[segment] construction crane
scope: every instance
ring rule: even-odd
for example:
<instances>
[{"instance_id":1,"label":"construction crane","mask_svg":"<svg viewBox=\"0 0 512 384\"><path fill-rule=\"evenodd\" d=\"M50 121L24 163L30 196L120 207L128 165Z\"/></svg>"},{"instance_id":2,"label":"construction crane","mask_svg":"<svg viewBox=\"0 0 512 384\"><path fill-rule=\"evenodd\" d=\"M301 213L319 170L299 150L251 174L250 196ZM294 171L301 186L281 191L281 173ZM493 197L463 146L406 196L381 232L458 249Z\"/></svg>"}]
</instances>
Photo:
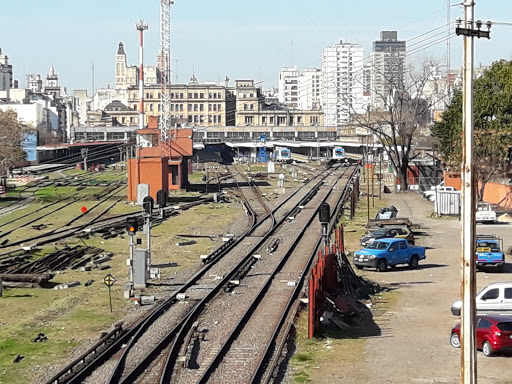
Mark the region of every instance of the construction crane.
<instances>
[{"instance_id":1,"label":"construction crane","mask_svg":"<svg viewBox=\"0 0 512 384\"><path fill-rule=\"evenodd\" d=\"M171 6L175 4L173 0L161 0L160 13L160 44L159 61L161 80L161 114L159 122L160 136L161 142L168 143L172 136L171 129L171 115L170 110L171 100L170 96L171 74Z\"/></svg>"}]
</instances>

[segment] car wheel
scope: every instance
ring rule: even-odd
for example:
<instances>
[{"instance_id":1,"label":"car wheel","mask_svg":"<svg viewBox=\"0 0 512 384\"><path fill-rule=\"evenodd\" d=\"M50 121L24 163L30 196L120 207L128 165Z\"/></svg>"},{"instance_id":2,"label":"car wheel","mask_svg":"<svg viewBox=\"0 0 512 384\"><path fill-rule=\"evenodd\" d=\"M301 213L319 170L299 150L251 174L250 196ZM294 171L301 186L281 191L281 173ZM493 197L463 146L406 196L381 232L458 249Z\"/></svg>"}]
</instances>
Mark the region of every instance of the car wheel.
<instances>
[{"instance_id":1,"label":"car wheel","mask_svg":"<svg viewBox=\"0 0 512 384\"><path fill-rule=\"evenodd\" d=\"M497 272L502 272L500 273L504 272L504 265L501 265L497 267Z\"/></svg>"},{"instance_id":2,"label":"car wheel","mask_svg":"<svg viewBox=\"0 0 512 384\"><path fill-rule=\"evenodd\" d=\"M459 337L455 332L451 334L450 339L450 343L452 347L456 348L460 348L461 345Z\"/></svg>"},{"instance_id":3,"label":"car wheel","mask_svg":"<svg viewBox=\"0 0 512 384\"><path fill-rule=\"evenodd\" d=\"M377 271L381 272L385 272L387 269L387 261L384 259L380 259L378 262L377 267Z\"/></svg>"},{"instance_id":4,"label":"car wheel","mask_svg":"<svg viewBox=\"0 0 512 384\"><path fill-rule=\"evenodd\" d=\"M484 341L482 348L482 351L485 356L488 357L492 356L494 351L493 350L491 345L488 341Z\"/></svg>"},{"instance_id":5,"label":"car wheel","mask_svg":"<svg viewBox=\"0 0 512 384\"><path fill-rule=\"evenodd\" d=\"M419 259L417 255L413 255L410 260L409 263L409 268L412 269L416 269L418 267Z\"/></svg>"}]
</instances>

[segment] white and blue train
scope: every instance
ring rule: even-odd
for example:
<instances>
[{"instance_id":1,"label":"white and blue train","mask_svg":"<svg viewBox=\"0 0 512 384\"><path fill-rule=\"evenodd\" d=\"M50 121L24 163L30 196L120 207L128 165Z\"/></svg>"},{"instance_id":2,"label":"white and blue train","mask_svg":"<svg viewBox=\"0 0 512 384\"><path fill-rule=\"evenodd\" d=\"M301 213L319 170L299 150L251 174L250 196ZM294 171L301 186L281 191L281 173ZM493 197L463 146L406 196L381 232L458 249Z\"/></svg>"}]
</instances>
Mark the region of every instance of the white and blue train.
<instances>
[{"instance_id":1,"label":"white and blue train","mask_svg":"<svg viewBox=\"0 0 512 384\"><path fill-rule=\"evenodd\" d=\"M280 147L276 147L274 151L273 150L273 155L274 161L281 162L286 162L291 161L291 153L289 149L287 148Z\"/></svg>"},{"instance_id":2,"label":"white and blue train","mask_svg":"<svg viewBox=\"0 0 512 384\"><path fill-rule=\"evenodd\" d=\"M333 149L332 156L332 160L338 161L340 160L344 160L345 158L345 151L343 147L334 147Z\"/></svg>"}]
</instances>

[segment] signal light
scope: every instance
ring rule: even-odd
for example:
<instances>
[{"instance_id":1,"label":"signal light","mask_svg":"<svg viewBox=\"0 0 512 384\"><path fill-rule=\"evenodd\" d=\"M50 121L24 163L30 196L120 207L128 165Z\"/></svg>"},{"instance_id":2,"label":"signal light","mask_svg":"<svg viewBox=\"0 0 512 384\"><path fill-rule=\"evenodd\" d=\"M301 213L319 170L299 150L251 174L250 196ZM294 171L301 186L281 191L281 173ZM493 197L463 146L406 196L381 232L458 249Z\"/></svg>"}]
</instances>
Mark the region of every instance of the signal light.
<instances>
[{"instance_id":1,"label":"signal light","mask_svg":"<svg viewBox=\"0 0 512 384\"><path fill-rule=\"evenodd\" d=\"M143 198L142 207L145 214L150 215L151 215L153 210L154 202L153 198L151 196L147 196Z\"/></svg>"},{"instance_id":2,"label":"signal light","mask_svg":"<svg viewBox=\"0 0 512 384\"><path fill-rule=\"evenodd\" d=\"M330 208L329 204L324 202L320 205L319 218L320 223L324 224L328 224L330 221Z\"/></svg>"},{"instance_id":3,"label":"signal light","mask_svg":"<svg viewBox=\"0 0 512 384\"><path fill-rule=\"evenodd\" d=\"M133 236L135 235L138 230L138 223L137 219L133 218L128 218L130 219L127 219L125 228L126 228L128 235Z\"/></svg>"},{"instance_id":4,"label":"signal light","mask_svg":"<svg viewBox=\"0 0 512 384\"><path fill-rule=\"evenodd\" d=\"M157 202L160 208L162 208L166 206L167 202L167 195L166 191L162 190L159 190L157 193Z\"/></svg>"}]
</instances>

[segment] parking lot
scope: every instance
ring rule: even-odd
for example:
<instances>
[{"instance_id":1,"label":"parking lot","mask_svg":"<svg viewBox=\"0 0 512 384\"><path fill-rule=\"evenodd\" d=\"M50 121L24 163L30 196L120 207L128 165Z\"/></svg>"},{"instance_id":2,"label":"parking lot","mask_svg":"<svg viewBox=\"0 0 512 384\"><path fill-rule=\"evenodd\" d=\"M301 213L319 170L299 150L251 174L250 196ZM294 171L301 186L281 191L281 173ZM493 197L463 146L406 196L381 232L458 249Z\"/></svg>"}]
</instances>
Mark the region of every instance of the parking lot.
<instances>
[{"instance_id":1,"label":"parking lot","mask_svg":"<svg viewBox=\"0 0 512 384\"><path fill-rule=\"evenodd\" d=\"M366 340L361 358L350 370L331 371L332 383L455 383L459 382L460 362L460 350L450 346L449 339L451 327L458 321L450 312L451 303L460 298L460 260L461 256L460 229L461 222L455 218L431 219L432 203L422 198L416 192L389 195L389 201L399 209L399 217L410 217L414 223L423 223L426 236L418 236L417 245L427 246L427 259L420 262L420 267L415 270L400 267L381 274L372 270L365 270L361 273L366 277L387 286L398 289L400 293L397 304L387 315L388 319L385 326L381 326L381 336L371 337ZM502 384L511 383L512 355L487 358L478 351L478 383ZM477 273L477 290L479 291L492 282L505 281L512 281L512 260L508 259L503 273L488 271ZM494 233L503 238L505 250L512 244L512 224L477 224L477 233L486 234Z\"/></svg>"}]
</instances>

